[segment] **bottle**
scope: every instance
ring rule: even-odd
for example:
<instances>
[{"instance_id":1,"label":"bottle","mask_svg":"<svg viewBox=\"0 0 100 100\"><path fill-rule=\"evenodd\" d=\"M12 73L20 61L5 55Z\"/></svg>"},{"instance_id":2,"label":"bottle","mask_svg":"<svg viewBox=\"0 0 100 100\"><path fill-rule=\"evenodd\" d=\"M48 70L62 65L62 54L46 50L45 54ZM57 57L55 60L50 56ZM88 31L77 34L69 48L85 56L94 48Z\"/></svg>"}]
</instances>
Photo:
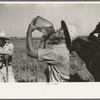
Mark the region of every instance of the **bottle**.
<instances>
[{"instance_id":1,"label":"bottle","mask_svg":"<svg viewBox=\"0 0 100 100\"><path fill-rule=\"evenodd\" d=\"M52 34L54 30L53 24L49 21L45 19L40 16L37 16L34 20L33 25L36 27L38 27L37 30L45 34Z\"/></svg>"}]
</instances>

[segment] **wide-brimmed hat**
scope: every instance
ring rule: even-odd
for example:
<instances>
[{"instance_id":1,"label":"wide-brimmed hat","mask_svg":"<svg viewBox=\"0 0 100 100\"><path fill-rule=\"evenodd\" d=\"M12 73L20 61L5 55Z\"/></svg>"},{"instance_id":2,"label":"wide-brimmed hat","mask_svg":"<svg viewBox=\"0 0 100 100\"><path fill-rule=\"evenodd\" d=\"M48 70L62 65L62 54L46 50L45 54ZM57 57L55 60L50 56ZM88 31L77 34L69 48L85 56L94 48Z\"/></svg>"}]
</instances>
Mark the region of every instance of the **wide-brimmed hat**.
<instances>
[{"instance_id":1,"label":"wide-brimmed hat","mask_svg":"<svg viewBox=\"0 0 100 100\"><path fill-rule=\"evenodd\" d=\"M6 37L6 35L5 31L1 31L0 34L0 39L8 40L10 39Z\"/></svg>"},{"instance_id":2,"label":"wide-brimmed hat","mask_svg":"<svg viewBox=\"0 0 100 100\"><path fill-rule=\"evenodd\" d=\"M61 26L64 32L66 43L67 48L70 50L71 48L71 43L72 45L71 40L68 29L66 24L65 21L62 20L61 22Z\"/></svg>"},{"instance_id":3,"label":"wide-brimmed hat","mask_svg":"<svg viewBox=\"0 0 100 100\"><path fill-rule=\"evenodd\" d=\"M68 29L71 40L72 41L76 39L79 35L77 29L74 25L68 25Z\"/></svg>"},{"instance_id":4,"label":"wide-brimmed hat","mask_svg":"<svg viewBox=\"0 0 100 100\"><path fill-rule=\"evenodd\" d=\"M69 50L70 48L71 50L72 41L76 39L79 35L77 30L75 26L73 25L66 25L66 24L62 19L61 24L62 29L63 27L65 37L66 39L66 44Z\"/></svg>"}]
</instances>

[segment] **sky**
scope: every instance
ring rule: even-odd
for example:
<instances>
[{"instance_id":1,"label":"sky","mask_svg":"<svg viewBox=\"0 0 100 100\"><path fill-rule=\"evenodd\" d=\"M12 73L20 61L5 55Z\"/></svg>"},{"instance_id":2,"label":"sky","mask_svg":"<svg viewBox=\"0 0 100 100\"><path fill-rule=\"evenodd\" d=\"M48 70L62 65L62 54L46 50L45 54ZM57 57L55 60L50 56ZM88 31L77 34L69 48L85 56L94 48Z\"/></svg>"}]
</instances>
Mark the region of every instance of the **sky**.
<instances>
[{"instance_id":1,"label":"sky","mask_svg":"<svg viewBox=\"0 0 100 100\"><path fill-rule=\"evenodd\" d=\"M94 29L100 20L100 3L66 3L68 2L62 3L47 3L36 3L32 2L34 3L0 3L0 31L2 31L2 30L6 32L7 37L26 37L26 34L28 26L32 19L36 17L36 16L40 16L44 18L53 23L55 29L60 28L61 22L61 20L63 20L65 21L67 25L73 25L76 27L79 34L80 35L87 35L94 30ZM42 33L36 30L33 34L36 37L41 37L42 35Z\"/></svg>"}]
</instances>

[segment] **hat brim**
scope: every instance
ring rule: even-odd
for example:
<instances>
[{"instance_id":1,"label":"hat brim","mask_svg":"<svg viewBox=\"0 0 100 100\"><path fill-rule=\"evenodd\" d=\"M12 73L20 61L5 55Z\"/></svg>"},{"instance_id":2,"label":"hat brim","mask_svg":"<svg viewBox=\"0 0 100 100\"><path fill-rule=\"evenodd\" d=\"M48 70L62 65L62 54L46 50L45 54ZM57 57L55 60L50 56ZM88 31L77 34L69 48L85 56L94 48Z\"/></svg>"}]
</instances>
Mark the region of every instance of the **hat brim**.
<instances>
[{"instance_id":1,"label":"hat brim","mask_svg":"<svg viewBox=\"0 0 100 100\"><path fill-rule=\"evenodd\" d=\"M67 45L68 50L71 50L71 43L72 45L71 40L68 29L65 22L62 20L61 22L61 26L64 32L66 43L66 47Z\"/></svg>"},{"instance_id":2,"label":"hat brim","mask_svg":"<svg viewBox=\"0 0 100 100\"><path fill-rule=\"evenodd\" d=\"M0 37L0 39L9 40L10 40L10 38L2 37Z\"/></svg>"}]
</instances>

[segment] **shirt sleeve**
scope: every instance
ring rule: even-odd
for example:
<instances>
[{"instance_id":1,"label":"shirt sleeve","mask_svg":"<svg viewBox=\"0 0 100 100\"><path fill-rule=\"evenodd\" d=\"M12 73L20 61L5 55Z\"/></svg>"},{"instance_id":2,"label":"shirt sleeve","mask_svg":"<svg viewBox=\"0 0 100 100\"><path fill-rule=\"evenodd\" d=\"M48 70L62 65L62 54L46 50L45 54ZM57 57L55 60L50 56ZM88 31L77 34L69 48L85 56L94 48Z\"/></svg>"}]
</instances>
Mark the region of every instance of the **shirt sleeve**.
<instances>
[{"instance_id":1,"label":"shirt sleeve","mask_svg":"<svg viewBox=\"0 0 100 100\"><path fill-rule=\"evenodd\" d=\"M6 43L4 47L1 49L0 50L1 53L7 52L6 53L8 52L9 55L13 55L14 51L14 45L11 43Z\"/></svg>"},{"instance_id":2,"label":"shirt sleeve","mask_svg":"<svg viewBox=\"0 0 100 100\"><path fill-rule=\"evenodd\" d=\"M41 61L51 64L56 64L57 62L57 56L54 50L52 49L38 49L38 60Z\"/></svg>"}]
</instances>

